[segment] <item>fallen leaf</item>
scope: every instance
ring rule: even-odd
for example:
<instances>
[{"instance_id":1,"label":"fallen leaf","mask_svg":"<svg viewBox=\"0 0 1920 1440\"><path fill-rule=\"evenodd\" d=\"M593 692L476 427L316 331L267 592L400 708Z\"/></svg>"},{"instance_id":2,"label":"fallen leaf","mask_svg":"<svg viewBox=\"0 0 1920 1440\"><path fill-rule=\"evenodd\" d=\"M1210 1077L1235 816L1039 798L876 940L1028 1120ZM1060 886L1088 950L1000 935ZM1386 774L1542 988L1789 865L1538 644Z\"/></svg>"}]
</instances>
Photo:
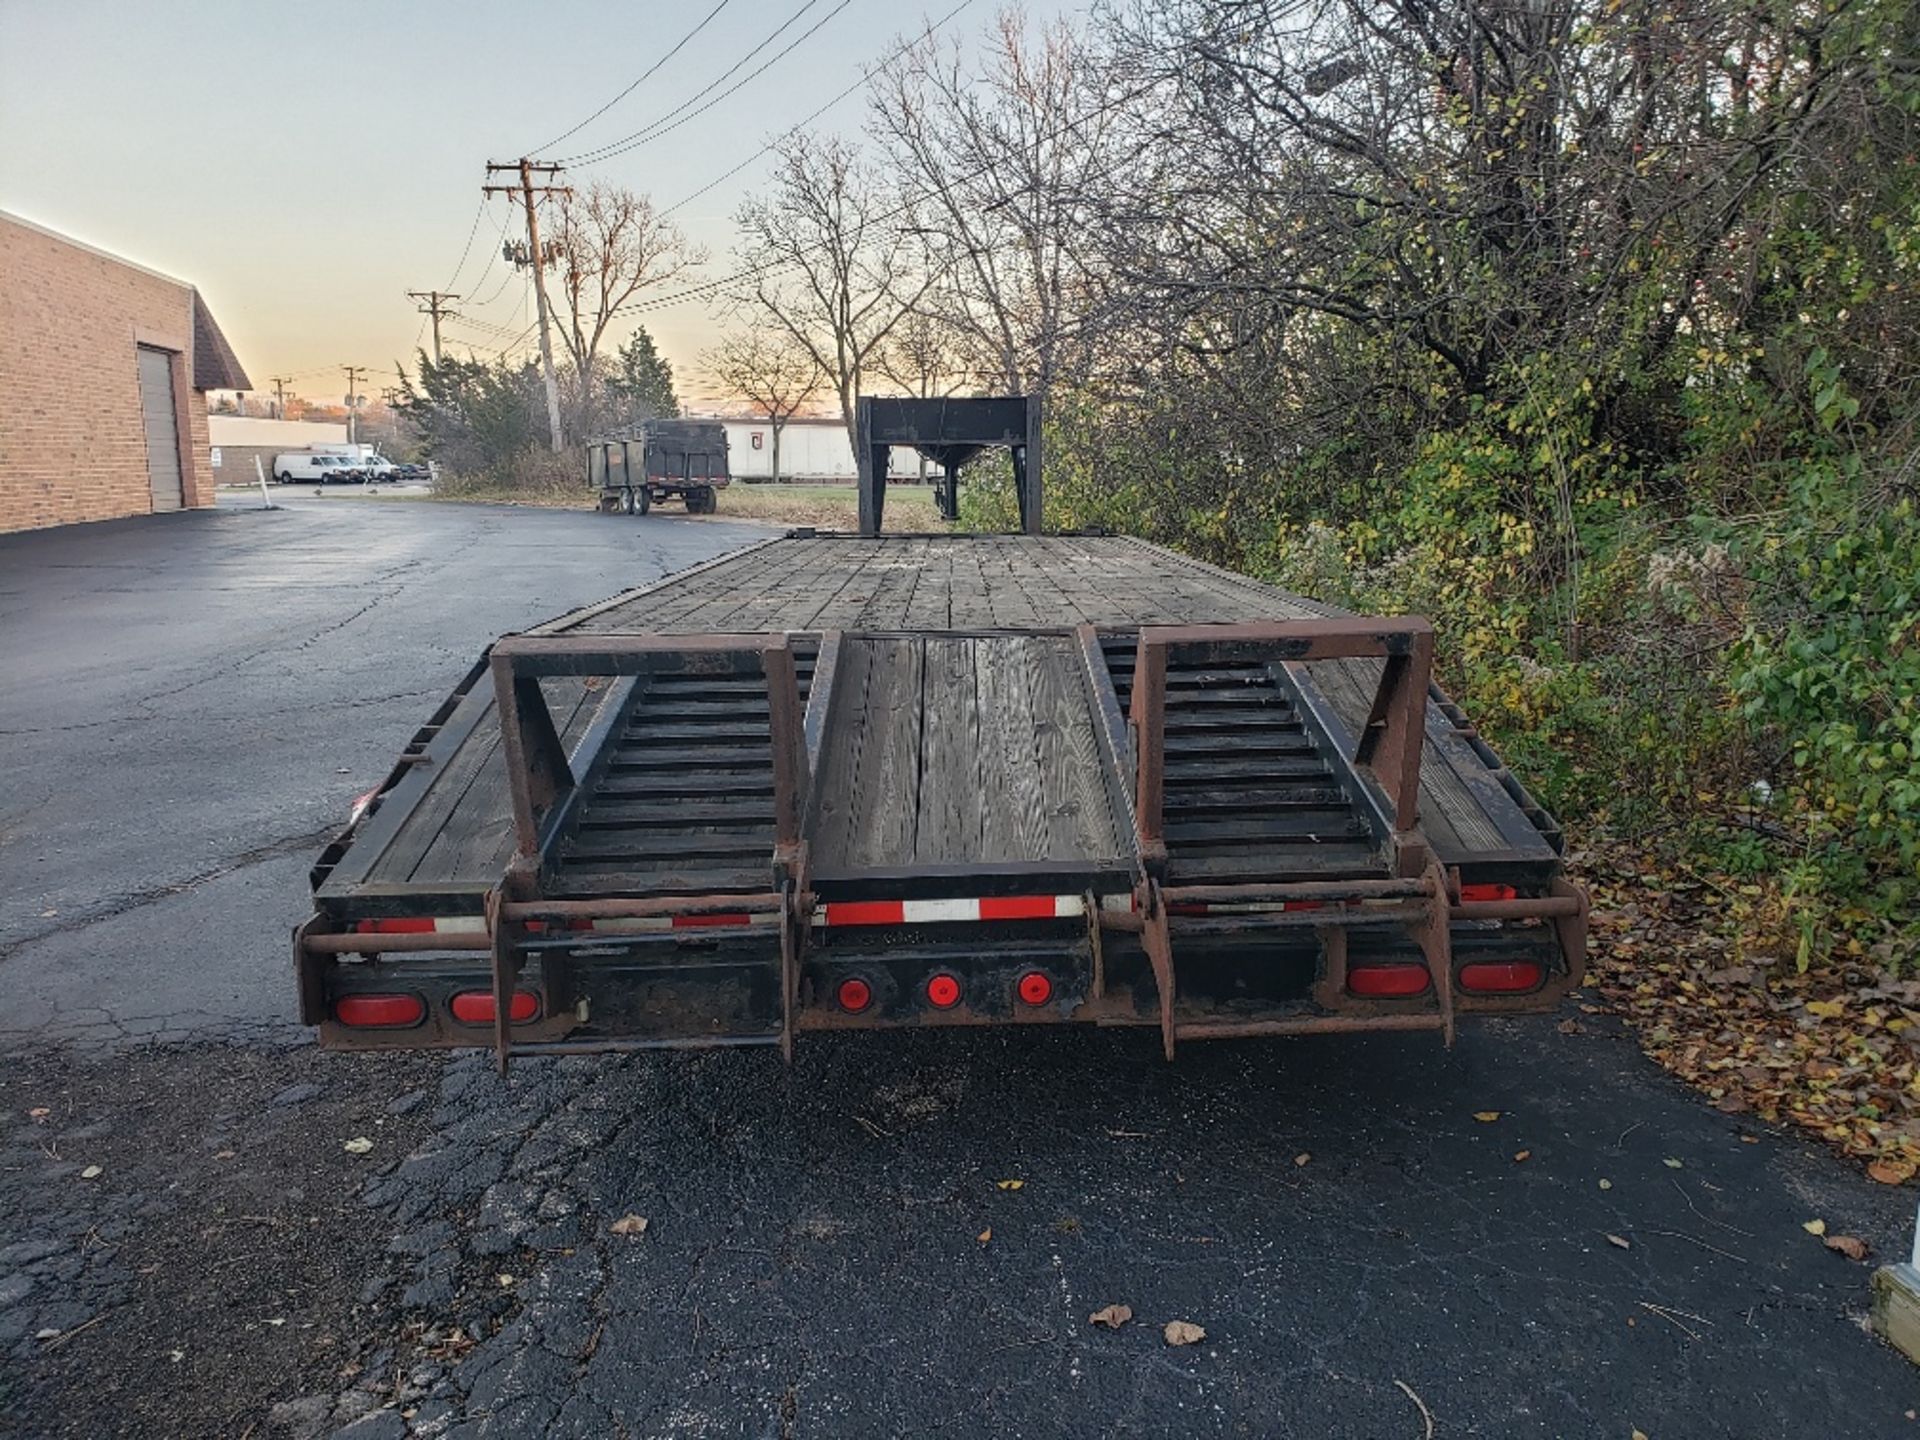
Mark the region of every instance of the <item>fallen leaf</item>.
<instances>
[{"instance_id":1,"label":"fallen leaf","mask_svg":"<svg viewBox=\"0 0 1920 1440\"><path fill-rule=\"evenodd\" d=\"M1197 1343L1205 1338L1206 1333L1202 1327L1189 1322L1176 1320L1168 1322L1163 1329L1164 1342L1170 1346L1184 1346Z\"/></svg>"},{"instance_id":2,"label":"fallen leaf","mask_svg":"<svg viewBox=\"0 0 1920 1440\"><path fill-rule=\"evenodd\" d=\"M1663 1159L1663 1163L1667 1168L1676 1170L1684 1168L1683 1163L1680 1159L1668 1157Z\"/></svg>"},{"instance_id":3,"label":"fallen leaf","mask_svg":"<svg viewBox=\"0 0 1920 1440\"><path fill-rule=\"evenodd\" d=\"M349 1139L343 1142L343 1147L346 1152L357 1155L363 1155L369 1153L373 1148L373 1141L367 1137L362 1136Z\"/></svg>"},{"instance_id":4,"label":"fallen leaf","mask_svg":"<svg viewBox=\"0 0 1920 1440\"><path fill-rule=\"evenodd\" d=\"M1857 1262L1866 1260L1869 1248L1865 1242L1854 1236L1838 1235L1825 1238L1826 1248Z\"/></svg>"},{"instance_id":5,"label":"fallen leaf","mask_svg":"<svg viewBox=\"0 0 1920 1440\"><path fill-rule=\"evenodd\" d=\"M1806 1012L1822 1019L1839 1019L1844 1013L1845 1007L1842 1001L1808 1001L1805 1006Z\"/></svg>"},{"instance_id":6,"label":"fallen leaf","mask_svg":"<svg viewBox=\"0 0 1920 1440\"><path fill-rule=\"evenodd\" d=\"M1482 1123L1491 1123L1497 1121L1500 1117L1502 1112L1495 1110L1486 1110L1484 1111L1474 1112L1473 1118Z\"/></svg>"},{"instance_id":7,"label":"fallen leaf","mask_svg":"<svg viewBox=\"0 0 1920 1440\"><path fill-rule=\"evenodd\" d=\"M976 1237L977 1241L982 1244L990 1243L992 1236L992 1229L989 1227L979 1233Z\"/></svg>"},{"instance_id":8,"label":"fallen leaf","mask_svg":"<svg viewBox=\"0 0 1920 1440\"><path fill-rule=\"evenodd\" d=\"M1530 1150L1526 1149L1515 1152L1512 1158L1514 1163L1523 1163L1529 1159L1531 1154Z\"/></svg>"},{"instance_id":9,"label":"fallen leaf","mask_svg":"<svg viewBox=\"0 0 1920 1440\"><path fill-rule=\"evenodd\" d=\"M97 1164L92 1164L84 1168L80 1173L80 1178L89 1180L99 1177L103 1172L103 1167Z\"/></svg>"},{"instance_id":10,"label":"fallen leaf","mask_svg":"<svg viewBox=\"0 0 1920 1440\"><path fill-rule=\"evenodd\" d=\"M1760 1143L1760 1138L1752 1135L1743 1135L1739 1137L1742 1143L1753 1145Z\"/></svg>"},{"instance_id":11,"label":"fallen leaf","mask_svg":"<svg viewBox=\"0 0 1920 1440\"><path fill-rule=\"evenodd\" d=\"M1016 1191L1024 1187L1025 1181L1021 1179L1002 1179L995 1182L997 1188L1003 1191Z\"/></svg>"},{"instance_id":12,"label":"fallen leaf","mask_svg":"<svg viewBox=\"0 0 1920 1440\"><path fill-rule=\"evenodd\" d=\"M508 1273L499 1273L496 1278L500 1286L504 1288L513 1286L516 1282L516 1277Z\"/></svg>"},{"instance_id":13,"label":"fallen leaf","mask_svg":"<svg viewBox=\"0 0 1920 1440\"><path fill-rule=\"evenodd\" d=\"M213 1157L217 1160L227 1160L235 1158L236 1152L230 1149L224 1149L215 1152Z\"/></svg>"},{"instance_id":14,"label":"fallen leaf","mask_svg":"<svg viewBox=\"0 0 1920 1440\"><path fill-rule=\"evenodd\" d=\"M1134 1317L1130 1307L1124 1304L1110 1304L1094 1312L1088 1317L1089 1323L1116 1330L1130 1321Z\"/></svg>"},{"instance_id":15,"label":"fallen leaf","mask_svg":"<svg viewBox=\"0 0 1920 1440\"><path fill-rule=\"evenodd\" d=\"M1880 1159L1868 1166L1867 1173L1871 1179L1879 1183L1890 1185L1898 1185L1904 1183L1916 1174L1916 1166L1912 1161Z\"/></svg>"},{"instance_id":16,"label":"fallen leaf","mask_svg":"<svg viewBox=\"0 0 1920 1440\"><path fill-rule=\"evenodd\" d=\"M1310 1163L1312 1157L1309 1152L1301 1152L1294 1157L1293 1162L1297 1167L1303 1167Z\"/></svg>"},{"instance_id":17,"label":"fallen leaf","mask_svg":"<svg viewBox=\"0 0 1920 1440\"><path fill-rule=\"evenodd\" d=\"M1583 1028L1577 1020L1569 1018L1559 1023L1557 1027L1559 1033L1570 1035L1582 1033Z\"/></svg>"},{"instance_id":18,"label":"fallen leaf","mask_svg":"<svg viewBox=\"0 0 1920 1440\"><path fill-rule=\"evenodd\" d=\"M644 1217L632 1212L611 1223L610 1232L617 1235L630 1236L641 1235L646 1231L649 1221Z\"/></svg>"},{"instance_id":19,"label":"fallen leaf","mask_svg":"<svg viewBox=\"0 0 1920 1440\"><path fill-rule=\"evenodd\" d=\"M36 1121L43 1121L51 1115L51 1107L39 1106L32 1108L29 1112L30 1117Z\"/></svg>"},{"instance_id":20,"label":"fallen leaf","mask_svg":"<svg viewBox=\"0 0 1920 1440\"><path fill-rule=\"evenodd\" d=\"M1611 1245L1624 1250L1628 1250L1632 1248L1630 1240L1616 1234L1608 1233L1605 1238Z\"/></svg>"},{"instance_id":21,"label":"fallen leaf","mask_svg":"<svg viewBox=\"0 0 1920 1440\"><path fill-rule=\"evenodd\" d=\"M1648 1440L1647 1434L1635 1428L1631 1433L1631 1440Z\"/></svg>"},{"instance_id":22,"label":"fallen leaf","mask_svg":"<svg viewBox=\"0 0 1920 1440\"><path fill-rule=\"evenodd\" d=\"M1598 1188L1604 1191L1609 1191L1613 1188L1611 1180L1606 1178L1601 1178L1598 1182Z\"/></svg>"},{"instance_id":23,"label":"fallen leaf","mask_svg":"<svg viewBox=\"0 0 1920 1440\"><path fill-rule=\"evenodd\" d=\"M1802 1228L1809 1234L1817 1237L1826 1235L1826 1222L1822 1219L1817 1218L1803 1223Z\"/></svg>"}]
</instances>

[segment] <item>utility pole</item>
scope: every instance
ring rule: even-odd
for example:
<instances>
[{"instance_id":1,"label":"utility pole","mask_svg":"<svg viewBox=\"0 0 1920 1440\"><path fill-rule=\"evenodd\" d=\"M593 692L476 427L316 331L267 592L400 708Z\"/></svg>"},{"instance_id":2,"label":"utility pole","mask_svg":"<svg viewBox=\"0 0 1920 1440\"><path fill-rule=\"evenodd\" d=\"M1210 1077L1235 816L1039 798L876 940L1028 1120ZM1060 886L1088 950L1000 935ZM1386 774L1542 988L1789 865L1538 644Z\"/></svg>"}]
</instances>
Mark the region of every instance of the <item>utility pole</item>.
<instances>
[{"instance_id":1,"label":"utility pole","mask_svg":"<svg viewBox=\"0 0 1920 1440\"><path fill-rule=\"evenodd\" d=\"M529 262L532 266L537 305L540 345L547 398L552 450L557 453L564 448L559 407L558 389L549 331L549 307L544 281L545 258L540 244L535 196L570 195L571 189L551 183L564 167L557 164L536 162L523 158L516 162L488 162L486 167L489 177L498 172L518 172L520 184L483 184L483 195L518 193L523 201L527 225ZM543 175L547 182L536 187L532 177L537 173Z\"/></svg>"},{"instance_id":2,"label":"utility pole","mask_svg":"<svg viewBox=\"0 0 1920 1440\"><path fill-rule=\"evenodd\" d=\"M349 366L341 366L347 377L348 387L346 405L348 412L349 444L357 443L356 410L356 400L355 387L358 376L366 371L367 367Z\"/></svg>"},{"instance_id":3,"label":"utility pole","mask_svg":"<svg viewBox=\"0 0 1920 1440\"><path fill-rule=\"evenodd\" d=\"M458 318L458 313L447 308L445 302L457 300L462 297L453 293L430 290L426 292L407 291L408 297L427 302L419 308L419 313L431 316L433 335L435 364L441 363L441 332L440 327L442 318Z\"/></svg>"},{"instance_id":4,"label":"utility pole","mask_svg":"<svg viewBox=\"0 0 1920 1440\"><path fill-rule=\"evenodd\" d=\"M270 377L273 385L276 398L275 407L275 419L285 419L285 402L284 386L296 377L288 376L286 377Z\"/></svg>"}]
</instances>

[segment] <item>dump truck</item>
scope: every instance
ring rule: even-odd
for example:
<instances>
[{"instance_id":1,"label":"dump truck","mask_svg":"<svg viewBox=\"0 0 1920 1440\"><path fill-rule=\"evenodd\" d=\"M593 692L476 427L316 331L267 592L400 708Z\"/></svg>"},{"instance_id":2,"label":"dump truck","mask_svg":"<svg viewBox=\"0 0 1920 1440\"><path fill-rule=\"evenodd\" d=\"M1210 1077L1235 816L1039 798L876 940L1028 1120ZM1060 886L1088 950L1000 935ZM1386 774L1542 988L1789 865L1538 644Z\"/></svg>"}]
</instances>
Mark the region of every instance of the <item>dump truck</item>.
<instances>
[{"instance_id":1,"label":"dump truck","mask_svg":"<svg viewBox=\"0 0 1920 1440\"><path fill-rule=\"evenodd\" d=\"M1432 677L1435 632L1423 618L1355 616L1131 537L1101 533L883 534L885 440L862 455L864 534L793 530L499 640L440 705L312 871L314 912L293 935L302 1015L333 1048L491 1047L500 1057L704 1046L793 1047L808 1031L996 1024L1150 1026L1167 1056L1203 1039L1352 1031L1431 1031L1450 1043L1463 1017L1549 1010L1583 977L1588 901L1566 874L1561 831ZM1039 464L1028 453L1021 514L1039 517Z\"/></svg>"},{"instance_id":2,"label":"dump truck","mask_svg":"<svg viewBox=\"0 0 1920 1440\"><path fill-rule=\"evenodd\" d=\"M683 501L689 514L711 514L717 509L717 493L730 483L729 447L724 427L720 422L685 419L653 419L589 440L586 445L587 484L597 493L600 512L645 515L654 503L671 497Z\"/></svg>"}]
</instances>

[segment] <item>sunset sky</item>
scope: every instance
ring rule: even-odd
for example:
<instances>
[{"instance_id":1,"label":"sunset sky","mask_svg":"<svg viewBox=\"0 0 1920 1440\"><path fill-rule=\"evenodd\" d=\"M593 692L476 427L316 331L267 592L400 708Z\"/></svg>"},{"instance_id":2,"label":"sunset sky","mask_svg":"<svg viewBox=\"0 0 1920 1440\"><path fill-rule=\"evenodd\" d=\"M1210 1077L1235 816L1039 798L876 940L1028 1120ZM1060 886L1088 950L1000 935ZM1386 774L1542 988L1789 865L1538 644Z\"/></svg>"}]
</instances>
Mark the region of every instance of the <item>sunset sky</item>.
<instances>
[{"instance_id":1,"label":"sunset sky","mask_svg":"<svg viewBox=\"0 0 1920 1440\"><path fill-rule=\"evenodd\" d=\"M693 194L832 98L909 33L948 14L958 0L689 0L689 4L495 3L344 3L298 7L197 0L191 5L0 0L0 208L198 285L257 385L291 374L293 392L323 401L342 395L341 364L369 366L376 390L426 337L407 289L455 290L475 325L449 324L448 343L498 348L533 320L525 279L499 258L502 234L524 233L504 198L480 205L483 162L530 153L563 160L631 135L685 105L723 96L711 110L628 153L570 167L575 182L598 177L651 194L662 208ZM714 256L700 279L730 269L735 206L768 172L765 156L674 214ZM656 339L684 376L713 335L705 301L687 301L646 317ZM570 137L548 144L606 104L715 9L711 21L650 79ZM998 0L970 0L940 33L972 37L992 18ZM864 124L864 92L856 89L815 123L850 132ZM722 75L790 18L788 29L728 79Z\"/></svg>"}]
</instances>

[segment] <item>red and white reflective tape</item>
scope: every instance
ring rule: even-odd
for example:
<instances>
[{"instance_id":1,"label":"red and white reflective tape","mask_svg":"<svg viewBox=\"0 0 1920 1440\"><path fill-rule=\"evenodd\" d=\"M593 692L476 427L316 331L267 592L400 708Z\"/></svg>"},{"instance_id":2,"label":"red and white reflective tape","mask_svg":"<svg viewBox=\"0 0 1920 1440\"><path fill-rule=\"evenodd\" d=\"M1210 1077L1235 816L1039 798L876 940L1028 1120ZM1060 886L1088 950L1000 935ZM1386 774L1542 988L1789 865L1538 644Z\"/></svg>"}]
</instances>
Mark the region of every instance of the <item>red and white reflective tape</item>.
<instances>
[{"instance_id":1,"label":"red and white reflective tape","mask_svg":"<svg viewBox=\"0 0 1920 1440\"><path fill-rule=\"evenodd\" d=\"M969 897L897 900L828 902L816 908L811 921L816 926L856 926L984 922L1018 920L1077 918L1086 915L1086 896L1082 894L1058 895ZM1133 904L1131 895L1104 896L1099 903L1105 909L1130 910Z\"/></svg>"},{"instance_id":2,"label":"red and white reflective tape","mask_svg":"<svg viewBox=\"0 0 1920 1440\"><path fill-rule=\"evenodd\" d=\"M450 917L406 917L360 920L352 927L356 933L377 934L451 933L464 935L485 934L488 922L480 915Z\"/></svg>"},{"instance_id":3,"label":"red and white reflective tape","mask_svg":"<svg viewBox=\"0 0 1920 1440\"><path fill-rule=\"evenodd\" d=\"M526 928L533 931L590 932L656 932L674 930L702 930L775 925L780 917L774 912L756 913L723 913L638 917L614 917L557 922L531 922ZM449 933L464 935L483 934L488 930L485 917L476 915L467 917L413 917L358 921L354 927L357 933L380 934Z\"/></svg>"},{"instance_id":4,"label":"red and white reflective tape","mask_svg":"<svg viewBox=\"0 0 1920 1440\"><path fill-rule=\"evenodd\" d=\"M671 930L702 930L777 925L780 916L774 912L726 913L639 917L604 918L590 922L592 929L598 932L655 932Z\"/></svg>"}]
</instances>

